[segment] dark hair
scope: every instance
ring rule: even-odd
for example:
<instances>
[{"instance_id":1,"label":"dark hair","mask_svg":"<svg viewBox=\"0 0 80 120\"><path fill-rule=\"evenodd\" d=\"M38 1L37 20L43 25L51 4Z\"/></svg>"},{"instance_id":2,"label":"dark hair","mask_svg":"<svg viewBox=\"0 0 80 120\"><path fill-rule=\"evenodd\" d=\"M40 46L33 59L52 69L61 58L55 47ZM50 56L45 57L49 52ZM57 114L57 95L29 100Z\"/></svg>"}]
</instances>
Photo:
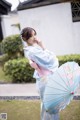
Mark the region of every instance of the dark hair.
<instances>
[{"instance_id":1,"label":"dark hair","mask_svg":"<svg viewBox=\"0 0 80 120\"><path fill-rule=\"evenodd\" d=\"M36 34L37 34L35 30L34 29L30 27L25 27L27 28L22 29L21 34L21 38L25 41L27 41L31 36L32 38L32 31L34 31L36 36ZM23 39L24 36L25 39Z\"/></svg>"}]
</instances>

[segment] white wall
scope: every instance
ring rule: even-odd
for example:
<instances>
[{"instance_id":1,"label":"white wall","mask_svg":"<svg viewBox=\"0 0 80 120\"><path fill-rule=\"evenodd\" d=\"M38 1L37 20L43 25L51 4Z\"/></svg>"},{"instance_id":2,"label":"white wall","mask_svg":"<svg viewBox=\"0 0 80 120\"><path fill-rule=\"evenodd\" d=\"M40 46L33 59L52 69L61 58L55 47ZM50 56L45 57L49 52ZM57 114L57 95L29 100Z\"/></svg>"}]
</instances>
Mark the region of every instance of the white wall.
<instances>
[{"instance_id":1,"label":"white wall","mask_svg":"<svg viewBox=\"0 0 80 120\"><path fill-rule=\"evenodd\" d=\"M76 53L80 54L80 22L74 22L73 25L73 35L74 39L73 40L75 41L73 41L75 45L75 53Z\"/></svg>"},{"instance_id":2,"label":"white wall","mask_svg":"<svg viewBox=\"0 0 80 120\"><path fill-rule=\"evenodd\" d=\"M77 28L77 23L76 25L75 23L73 27L72 17L71 8L71 4L69 3L62 3L58 4L51 5L40 7L28 9L20 11L18 11L19 16L20 20L21 28L28 27L26 26L32 27L37 31L38 35L38 36L43 42L48 49L54 52L58 55L69 54L80 53L80 50L79 45L77 45L79 43L78 36L79 38L78 34L74 34L77 35L74 37L74 35L73 33L78 31ZM74 27L76 28L75 31L73 29ZM76 42L75 37L77 40L77 42ZM75 45L75 41L76 43Z\"/></svg>"},{"instance_id":3,"label":"white wall","mask_svg":"<svg viewBox=\"0 0 80 120\"><path fill-rule=\"evenodd\" d=\"M11 27L11 21L9 16L4 15L3 17L2 15L2 19L1 23L2 21L2 27L3 35L4 39L5 37L12 34Z\"/></svg>"},{"instance_id":4,"label":"white wall","mask_svg":"<svg viewBox=\"0 0 80 120\"><path fill-rule=\"evenodd\" d=\"M20 32L18 28L14 26L11 25L19 23L18 16L19 15L3 15L2 17L2 21L1 22L2 26L3 36L4 38L10 35L13 35L21 33Z\"/></svg>"},{"instance_id":5,"label":"white wall","mask_svg":"<svg viewBox=\"0 0 80 120\"><path fill-rule=\"evenodd\" d=\"M14 24L18 24L19 22L18 14L13 14L9 13L11 21L11 28L12 34L19 34L20 32L19 28L15 26L14 25ZM13 25L13 26L12 27L12 25Z\"/></svg>"}]
</instances>

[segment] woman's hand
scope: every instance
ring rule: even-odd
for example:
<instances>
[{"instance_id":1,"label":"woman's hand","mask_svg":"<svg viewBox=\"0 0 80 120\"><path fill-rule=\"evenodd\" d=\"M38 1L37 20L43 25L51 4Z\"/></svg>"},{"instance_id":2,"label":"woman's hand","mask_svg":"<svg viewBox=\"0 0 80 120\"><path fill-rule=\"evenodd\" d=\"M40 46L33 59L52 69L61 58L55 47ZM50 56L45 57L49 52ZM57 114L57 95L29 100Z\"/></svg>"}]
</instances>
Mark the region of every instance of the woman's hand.
<instances>
[{"instance_id":1,"label":"woman's hand","mask_svg":"<svg viewBox=\"0 0 80 120\"><path fill-rule=\"evenodd\" d=\"M42 47L44 51L45 47L44 48L42 41L37 38L34 39L35 43L36 43L41 47Z\"/></svg>"}]
</instances>

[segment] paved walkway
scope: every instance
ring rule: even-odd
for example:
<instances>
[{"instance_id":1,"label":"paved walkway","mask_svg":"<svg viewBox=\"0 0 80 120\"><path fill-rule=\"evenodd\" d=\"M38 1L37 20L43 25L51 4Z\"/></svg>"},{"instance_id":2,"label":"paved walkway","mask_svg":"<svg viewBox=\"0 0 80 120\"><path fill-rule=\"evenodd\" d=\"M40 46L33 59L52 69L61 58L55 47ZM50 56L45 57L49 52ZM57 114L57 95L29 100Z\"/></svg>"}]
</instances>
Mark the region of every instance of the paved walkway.
<instances>
[{"instance_id":1,"label":"paved walkway","mask_svg":"<svg viewBox=\"0 0 80 120\"><path fill-rule=\"evenodd\" d=\"M36 84L34 83L30 84L0 84L0 96L39 96L39 95L36 88ZM76 94L76 95L80 96L80 86Z\"/></svg>"},{"instance_id":2,"label":"paved walkway","mask_svg":"<svg viewBox=\"0 0 80 120\"><path fill-rule=\"evenodd\" d=\"M0 96L39 96L39 95L36 89L36 84L34 83L32 84L1 84L0 87Z\"/></svg>"}]
</instances>

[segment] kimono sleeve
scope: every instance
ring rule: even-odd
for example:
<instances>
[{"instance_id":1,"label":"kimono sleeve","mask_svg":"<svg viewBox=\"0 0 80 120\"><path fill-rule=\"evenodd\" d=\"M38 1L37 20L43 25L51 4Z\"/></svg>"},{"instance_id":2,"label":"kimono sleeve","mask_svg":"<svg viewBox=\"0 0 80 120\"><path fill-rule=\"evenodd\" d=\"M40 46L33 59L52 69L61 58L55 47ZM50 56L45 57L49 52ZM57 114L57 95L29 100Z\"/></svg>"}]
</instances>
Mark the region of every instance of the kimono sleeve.
<instances>
[{"instance_id":1,"label":"kimono sleeve","mask_svg":"<svg viewBox=\"0 0 80 120\"><path fill-rule=\"evenodd\" d=\"M53 53L50 54L46 51L44 49L44 51L37 49L35 50L30 51L28 55L29 55L30 59L37 63L38 65L46 69L48 69L53 66L56 60L57 60L55 55L51 54Z\"/></svg>"}]
</instances>

